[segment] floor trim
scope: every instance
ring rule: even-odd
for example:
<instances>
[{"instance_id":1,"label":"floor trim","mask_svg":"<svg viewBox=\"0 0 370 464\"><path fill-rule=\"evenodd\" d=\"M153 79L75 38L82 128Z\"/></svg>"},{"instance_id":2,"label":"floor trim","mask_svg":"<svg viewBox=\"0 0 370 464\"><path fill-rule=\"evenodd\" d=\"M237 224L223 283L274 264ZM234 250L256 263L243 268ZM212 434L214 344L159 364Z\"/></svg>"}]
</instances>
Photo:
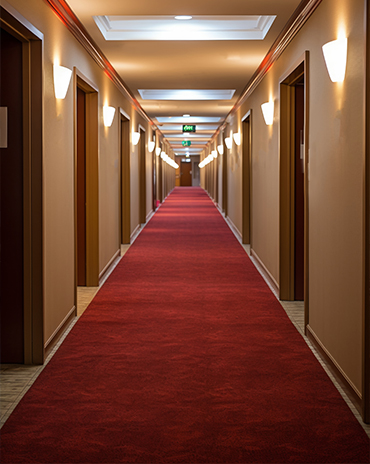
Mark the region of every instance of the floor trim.
<instances>
[{"instance_id":1,"label":"floor trim","mask_svg":"<svg viewBox=\"0 0 370 464\"><path fill-rule=\"evenodd\" d=\"M279 291L279 285L257 254L254 250L255 249L251 249L251 259L255 266L263 277L275 295L278 299Z\"/></svg>"},{"instance_id":2,"label":"floor trim","mask_svg":"<svg viewBox=\"0 0 370 464\"><path fill-rule=\"evenodd\" d=\"M311 342L319 353L324 359L328 368L344 390L358 411L362 414L362 395L358 390L353 384L335 360L322 343L311 327L308 325L306 326L307 332L307 337Z\"/></svg>"},{"instance_id":3,"label":"floor trim","mask_svg":"<svg viewBox=\"0 0 370 464\"><path fill-rule=\"evenodd\" d=\"M56 329L46 342L44 346L45 352L45 358L46 358L58 341L63 335L66 330L71 323L76 317L76 306L74 305L70 310L63 320Z\"/></svg>"},{"instance_id":4,"label":"floor trim","mask_svg":"<svg viewBox=\"0 0 370 464\"><path fill-rule=\"evenodd\" d=\"M117 263L115 262L120 260L121 251L118 249L110 260L100 273L99 276L99 287L104 279L106 274L110 272L110 267L114 268L116 265Z\"/></svg>"}]
</instances>

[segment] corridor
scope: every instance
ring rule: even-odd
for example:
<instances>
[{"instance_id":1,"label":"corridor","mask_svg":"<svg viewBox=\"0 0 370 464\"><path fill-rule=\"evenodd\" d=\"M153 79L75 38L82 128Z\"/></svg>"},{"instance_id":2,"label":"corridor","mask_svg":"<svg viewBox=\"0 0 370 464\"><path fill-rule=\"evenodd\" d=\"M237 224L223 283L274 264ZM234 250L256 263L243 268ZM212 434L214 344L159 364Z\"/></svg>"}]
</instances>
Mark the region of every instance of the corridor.
<instances>
[{"instance_id":1,"label":"corridor","mask_svg":"<svg viewBox=\"0 0 370 464\"><path fill-rule=\"evenodd\" d=\"M124 2L117 0L0 0L0 403L3 458L11 462L275 462L369 462L370 410L370 0L230 0L226 3L202 0L181 3L170 0Z\"/></svg>"},{"instance_id":2,"label":"corridor","mask_svg":"<svg viewBox=\"0 0 370 464\"><path fill-rule=\"evenodd\" d=\"M367 436L251 261L206 193L200 188L177 188L169 196L132 245L3 428L1 442L2 462L144 462L241 462L356 462L368 462L369 441Z\"/></svg>"}]
</instances>

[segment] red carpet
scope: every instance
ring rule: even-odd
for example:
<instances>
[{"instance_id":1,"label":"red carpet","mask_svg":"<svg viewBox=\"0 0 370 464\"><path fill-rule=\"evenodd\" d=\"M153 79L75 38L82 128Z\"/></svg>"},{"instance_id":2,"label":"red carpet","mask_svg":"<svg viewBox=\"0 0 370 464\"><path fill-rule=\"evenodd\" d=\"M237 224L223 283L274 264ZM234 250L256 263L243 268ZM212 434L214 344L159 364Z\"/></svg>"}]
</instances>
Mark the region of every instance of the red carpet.
<instances>
[{"instance_id":1,"label":"red carpet","mask_svg":"<svg viewBox=\"0 0 370 464\"><path fill-rule=\"evenodd\" d=\"M368 463L370 441L304 342L204 191L199 188L176 188L140 235L48 365L2 429L1 462L84 463Z\"/></svg>"}]
</instances>

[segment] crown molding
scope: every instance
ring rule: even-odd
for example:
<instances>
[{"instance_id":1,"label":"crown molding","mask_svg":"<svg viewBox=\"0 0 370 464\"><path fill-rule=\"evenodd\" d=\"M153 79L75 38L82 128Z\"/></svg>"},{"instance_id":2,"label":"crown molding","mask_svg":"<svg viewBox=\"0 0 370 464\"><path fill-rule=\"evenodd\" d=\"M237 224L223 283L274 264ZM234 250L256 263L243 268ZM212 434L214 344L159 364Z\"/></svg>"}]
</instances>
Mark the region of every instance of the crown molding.
<instances>
[{"instance_id":1,"label":"crown molding","mask_svg":"<svg viewBox=\"0 0 370 464\"><path fill-rule=\"evenodd\" d=\"M132 94L125 83L118 74L104 54L90 36L87 31L69 6L65 0L45 0L73 35L95 61L105 72L112 81L135 108L142 117L151 125L154 130L157 129L155 125L148 115L145 112L137 100Z\"/></svg>"}]
</instances>

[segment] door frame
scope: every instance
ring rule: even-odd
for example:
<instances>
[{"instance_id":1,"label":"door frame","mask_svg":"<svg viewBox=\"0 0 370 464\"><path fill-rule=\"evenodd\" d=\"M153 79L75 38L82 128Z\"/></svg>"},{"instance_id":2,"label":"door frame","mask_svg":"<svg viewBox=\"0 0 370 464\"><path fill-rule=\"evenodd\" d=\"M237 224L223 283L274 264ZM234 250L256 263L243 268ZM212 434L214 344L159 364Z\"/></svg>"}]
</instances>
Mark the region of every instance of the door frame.
<instances>
[{"instance_id":1,"label":"door frame","mask_svg":"<svg viewBox=\"0 0 370 464\"><path fill-rule=\"evenodd\" d=\"M228 149L225 142L225 132L223 132L222 135L223 152L222 159L222 213L223 211L225 217L227 217L228 213L228 206L227 208L228 200L228 191L227 193L228 187L227 177L228 175L227 163L228 157Z\"/></svg>"},{"instance_id":2,"label":"door frame","mask_svg":"<svg viewBox=\"0 0 370 464\"><path fill-rule=\"evenodd\" d=\"M121 244L129 244L131 240L131 165L130 128L130 116L121 108L119 108L119 140L120 154L119 158L120 170L120 182L119 215L120 219L119 232L119 249ZM126 129L124 134L122 131L122 122L126 122Z\"/></svg>"},{"instance_id":3,"label":"door frame","mask_svg":"<svg viewBox=\"0 0 370 464\"><path fill-rule=\"evenodd\" d=\"M252 162L252 110L249 110L243 117L241 121L242 123L242 243L252 245L251 220L251 203L252 190L251 186L252 182L251 176Z\"/></svg>"},{"instance_id":4,"label":"door frame","mask_svg":"<svg viewBox=\"0 0 370 464\"><path fill-rule=\"evenodd\" d=\"M146 203L147 205L146 196L147 193L146 184L146 131L144 127L139 124L138 129L140 136L138 149L139 167L139 224L146 224Z\"/></svg>"},{"instance_id":5,"label":"door frame","mask_svg":"<svg viewBox=\"0 0 370 464\"><path fill-rule=\"evenodd\" d=\"M73 71L74 111L74 189L75 251L75 300L77 303L77 87L80 87L86 94L86 175L86 286L99 286L99 150L98 146L99 140L99 108L98 104L99 98L98 87L74 66Z\"/></svg>"},{"instance_id":6,"label":"door frame","mask_svg":"<svg viewBox=\"0 0 370 464\"><path fill-rule=\"evenodd\" d=\"M152 155L152 203L153 211L156 211L157 207L157 176L156 157L155 148L154 148L151 155ZM156 135L154 130L152 133L152 140L154 137L154 143L155 143L154 147L156 144Z\"/></svg>"},{"instance_id":7,"label":"door frame","mask_svg":"<svg viewBox=\"0 0 370 464\"><path fill-rule=\"evenodd\" d=\"M303 74L305 79L304 137L304 308L305 330L309 322L309 218L308 210L309 206L308 192L309 134L309 53L307 50L279 80L280 124L279 156L280 160L279 171L280 185L279 208L280 229L279 240L279 299L293 301L294 297L294 170L293 156L295 151L294 142L294 85Z\"/></svg>"},{"instance_id":8,"label":"door frame","mask_svg":"<svg viewBox=\"0 0 370 464\"><path fill-rule=\"evenodd\" d=\"M44 253L43 246L43 74L43 47L44 35L4 0L2 0L0 7L0 15L1 27L22 42L23 64L23 136L24 140L23 151L23 230L24 252L23 264L24 284L24 364L43 364L45 357L44 335L43 260Z\"/></svg>"},{"instance_id":9,"label":"door frame","mask_svg":"<svg viewBox=\"0 0 370 464\"><path fill-rule=\"evenodd\" d=\"M370 423L370 9L369 0L365 1L366 38L365 55L366 76L365 83L365 120L364 124L365 144L365 158L364 163L365 167L364 212L364 265L363 298L364 302L363 307L363 366L362 379L363 377L362 388L362 417L365 423Z\"/></svg>"}]
</instances>

